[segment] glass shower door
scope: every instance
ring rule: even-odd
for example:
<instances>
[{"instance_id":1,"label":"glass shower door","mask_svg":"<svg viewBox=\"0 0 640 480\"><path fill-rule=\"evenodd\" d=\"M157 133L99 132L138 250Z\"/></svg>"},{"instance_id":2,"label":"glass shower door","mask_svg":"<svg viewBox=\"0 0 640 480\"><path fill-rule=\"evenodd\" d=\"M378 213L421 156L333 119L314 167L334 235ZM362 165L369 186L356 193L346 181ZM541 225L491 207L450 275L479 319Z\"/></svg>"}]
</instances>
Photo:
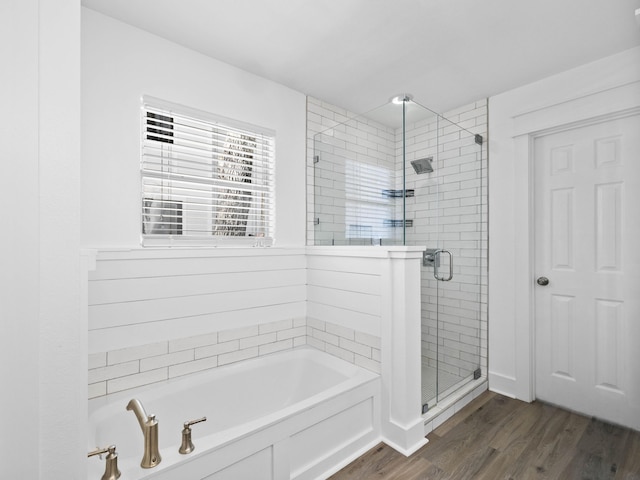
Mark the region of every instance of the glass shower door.
<instances>
[{"instance_id":1,"label":"glass shower door","mask_svg":"<svg viewBox=\"0 0 640 480\"><path fill-rule=\"evenodd\" d=\"M430 223L430 237L423 267L423 281L427 285L423 290L423 330L423 377L423 413L481 375L481 301L484 216L484 171L482 159L482 138L438 115L436 128L437 148L433 163L434 178L428 201L434 213Z\"/></svg>"}]
</instances>

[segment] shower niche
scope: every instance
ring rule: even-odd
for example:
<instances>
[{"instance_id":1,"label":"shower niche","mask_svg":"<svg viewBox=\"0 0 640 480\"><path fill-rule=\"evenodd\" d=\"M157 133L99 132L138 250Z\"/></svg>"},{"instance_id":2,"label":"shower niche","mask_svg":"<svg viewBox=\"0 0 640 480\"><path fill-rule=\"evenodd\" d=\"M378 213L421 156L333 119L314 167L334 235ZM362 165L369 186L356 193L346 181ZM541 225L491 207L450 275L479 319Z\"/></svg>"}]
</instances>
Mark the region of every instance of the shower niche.
<instances>
[{"instance_id":1,"label":"shower niche","mask_svg":"<svg viewBox=\"0 0 640 480\"><path fill-rule=\"evenodd\" d=\"M486 375L487 205L487 185L486 144L487 105L484 99L444 114L437 113L404 94L364 114L358 115L310 98L308 131L309 147L308 197L309 201L307 235L309 245L366 247L417 246L427 249L421 269L421 412L427 414L439 405L452 402L476 380Z\"/></svg>"}]
</instances>

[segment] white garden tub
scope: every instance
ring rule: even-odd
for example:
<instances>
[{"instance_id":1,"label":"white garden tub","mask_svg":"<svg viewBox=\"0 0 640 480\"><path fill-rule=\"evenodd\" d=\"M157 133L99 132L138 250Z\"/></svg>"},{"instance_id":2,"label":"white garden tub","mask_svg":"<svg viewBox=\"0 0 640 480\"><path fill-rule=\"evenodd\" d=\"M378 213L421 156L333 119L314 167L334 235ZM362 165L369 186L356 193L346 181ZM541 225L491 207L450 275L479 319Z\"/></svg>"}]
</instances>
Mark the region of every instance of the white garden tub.
<instances>
[{"instance_id":1,"label":"white garden tub","mask_svg":"<svg viewBox=\"0 0 640 480\"><path fill-rule=\"evenodd\" d=\"M299 479L324 478L380 440L379 375L309 347L303 347L221 367L200 373L95 399L89 401L89 449L116 444L122 480L149 479ZM162 461L156 468L142 469L139 464L143 454L143 436L134 412L124 409L131 398L140 399L148 414L155 414L159 424L159 444ZM190 455L178 454L183 423L206 415L207 421L193 426L192 439L196 449ZM100 479L105 463L94 457L88 459L89 479Z\"/></svg>"}]
</instances>

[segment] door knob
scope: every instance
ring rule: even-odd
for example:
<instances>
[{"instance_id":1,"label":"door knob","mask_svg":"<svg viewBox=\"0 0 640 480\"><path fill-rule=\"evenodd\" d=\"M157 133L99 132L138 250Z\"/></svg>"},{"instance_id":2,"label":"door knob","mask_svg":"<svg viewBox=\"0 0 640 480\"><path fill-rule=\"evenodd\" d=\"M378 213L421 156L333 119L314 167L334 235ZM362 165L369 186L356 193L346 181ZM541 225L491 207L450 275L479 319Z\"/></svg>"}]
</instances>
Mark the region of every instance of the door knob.
<instances>
[{"instance_id":1,"label":"door knob","mask_svg":"<svg viewBox=\"0 0 640 480\"><path fill-rule=\"evenodd\" d=\"M542 277L544 276L537 278L537 284L541 286L545 286L549 284L549 279L546 277Z\"/></svg>"}]
</instances>

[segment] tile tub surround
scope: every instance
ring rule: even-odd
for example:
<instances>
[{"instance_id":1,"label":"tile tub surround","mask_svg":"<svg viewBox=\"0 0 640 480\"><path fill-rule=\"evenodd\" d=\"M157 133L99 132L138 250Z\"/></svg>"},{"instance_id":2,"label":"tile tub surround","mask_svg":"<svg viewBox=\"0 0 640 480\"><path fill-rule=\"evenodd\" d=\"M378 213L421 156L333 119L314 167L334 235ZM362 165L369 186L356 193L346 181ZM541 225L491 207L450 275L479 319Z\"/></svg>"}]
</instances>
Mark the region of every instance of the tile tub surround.
<instances>
[{"instance_id":1,"label":"tile tub surround","mask_svg":"<svg viewBox=\"0 0 640 480\"><path fill-rule=\"evenodd\" d=\"M320 320L309 318L307 322L307 344L345 360L379 374L381 372L380 365L381 352L380 347L380 338L372 335Z\"/></svg>"},{"instance_id":2,"label":"tile tub surround","mask_svg":"<svg viewBox=\"0 0 640 480\"><path fill-rule=\"evenodd\" d=\"M298 318L210 333L110 351L90 354L88 378L89 388L89 398L94 398L241 361L307 344L372 371L380 374L380 338L339 326L331 323L312 319Z\"/></svg>"}]
</instances>

